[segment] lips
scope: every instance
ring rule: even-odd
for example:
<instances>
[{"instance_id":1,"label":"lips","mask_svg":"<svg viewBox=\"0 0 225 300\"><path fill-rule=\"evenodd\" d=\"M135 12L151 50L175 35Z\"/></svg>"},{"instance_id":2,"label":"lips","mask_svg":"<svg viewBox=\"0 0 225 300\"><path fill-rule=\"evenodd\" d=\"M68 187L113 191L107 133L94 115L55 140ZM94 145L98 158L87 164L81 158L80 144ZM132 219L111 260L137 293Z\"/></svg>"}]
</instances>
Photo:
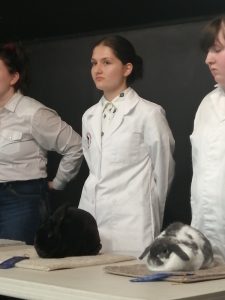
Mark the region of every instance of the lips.
<instances>
[{"instance_id":1,"label":"lips","mask_svg":"<svg viewBox=\"0 0 225 300\"><path fill-rule=\"evenodd\" d=\"M218 71L215 69L210 69L211 73L214 75L218 75Z\"/></svg>"},{"instance_id":2,"label":"lips","mask_svg":"<svg viewBox=\"0 0 225 300\"><path fill-rule=\"evenodd\" d=\"M96 77L95 80L97 81L101 81L105 78L101 77Z\"/></svg>"}]
</instances>

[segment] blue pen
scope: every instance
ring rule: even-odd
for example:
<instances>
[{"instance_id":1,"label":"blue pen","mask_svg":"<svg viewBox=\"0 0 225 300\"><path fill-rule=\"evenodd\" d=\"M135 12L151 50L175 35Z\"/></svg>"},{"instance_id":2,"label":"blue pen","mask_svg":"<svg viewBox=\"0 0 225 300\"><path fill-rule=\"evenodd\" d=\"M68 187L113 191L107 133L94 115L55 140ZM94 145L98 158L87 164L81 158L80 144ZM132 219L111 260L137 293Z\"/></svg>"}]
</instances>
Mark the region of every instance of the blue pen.
<instances>
[{"instance_id":1,"label":"blue pen","mask_svg":"<svg viewBox=\"0 0 225 300\"><path fill-rule=\"evenodd\" d=\"M1 263L0 264L0 269L5 269L12 268L16 265L15 264L25 259L29 259L29 257L25 256L14 256L12 257L8 259L7 259Z\"/></svg>"},{"instance_id":2,"label":"blue pen","mask_svg":"<svg viewBox=\"0 0 225 300\"><path fill-rule=\"evenodd\" d=\"M157 273L153 274L140 277L137 277L130 280L132 282L144 282L159 281L164 279L174 274L170 273L164 272L159 272L161 273Z\"/></svg>"}]
</instances>

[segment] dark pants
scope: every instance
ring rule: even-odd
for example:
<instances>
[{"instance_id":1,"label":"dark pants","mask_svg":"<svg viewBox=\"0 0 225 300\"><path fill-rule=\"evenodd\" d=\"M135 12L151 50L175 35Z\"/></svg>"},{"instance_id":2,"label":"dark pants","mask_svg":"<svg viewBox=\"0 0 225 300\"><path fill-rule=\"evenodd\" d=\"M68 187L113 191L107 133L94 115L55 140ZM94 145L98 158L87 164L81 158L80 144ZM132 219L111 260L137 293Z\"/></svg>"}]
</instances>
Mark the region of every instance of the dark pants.
<instances>
[{"instance_id":1,"label":"dark pants","mask_svg":"<svg viewBox=\"0 0 225 300\"><path fill-rule=\"evenodd\" d=\"M0 239L10 239L23 241L29 244L33 244L35 234L38 227L41 221L47 216L48 212L48 207L47 198L48 190L47 181L44 179L36 179L38 180L18 181L4 183L0 183Z\"/></svg>"}]
</instances>

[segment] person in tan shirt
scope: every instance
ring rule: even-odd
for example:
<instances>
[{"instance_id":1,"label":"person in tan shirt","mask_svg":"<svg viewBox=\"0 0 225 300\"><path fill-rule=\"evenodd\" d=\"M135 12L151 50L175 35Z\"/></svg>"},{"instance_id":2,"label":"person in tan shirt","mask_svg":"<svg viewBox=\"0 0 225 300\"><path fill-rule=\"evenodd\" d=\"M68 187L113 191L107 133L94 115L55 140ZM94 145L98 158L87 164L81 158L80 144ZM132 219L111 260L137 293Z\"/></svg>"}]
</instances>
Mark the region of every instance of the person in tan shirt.
<instances>
[{"instance_id":1,"label":"person in tan shirt","mask_svg":"<svg viewBox=\"0 0 225 300\"><path fill-rule=\"evenodd\" d=\"M41 220L41 208L44 205L48 189L53 189L60 190L64 188L68 181L75 177L79 170L82 159L81 137L65 122L60 117L55 111L49 108L32 98L24 96L23 92L26 81L26 73L27 63L25 51L19 43L8 43L0 47L0 238L19 240L25 241L28 244L32 244L36 230ZM47 182L47 173L46 168L48 151L55 151L63 156L58 167L57 173L53 181Z\"/></svg>"}]
</instances>

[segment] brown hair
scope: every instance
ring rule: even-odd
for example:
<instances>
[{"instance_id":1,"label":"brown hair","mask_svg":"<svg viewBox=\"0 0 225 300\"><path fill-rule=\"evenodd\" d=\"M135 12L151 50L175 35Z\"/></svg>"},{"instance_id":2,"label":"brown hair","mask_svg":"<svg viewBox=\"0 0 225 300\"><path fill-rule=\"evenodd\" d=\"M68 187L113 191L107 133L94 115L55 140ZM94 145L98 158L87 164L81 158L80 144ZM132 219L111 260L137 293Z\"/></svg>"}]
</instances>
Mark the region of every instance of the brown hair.
<instances>
[{"instance_id":1,"label":"brown hair","mask_svg":"<svg viewBox=\"0 0 225 300\"><path fill-rule=\"evenodd\" d=\"M203 30L203 32L200 44L201 45L201 49L206 53L208 52L209 48L211 48L214 44L219 32L221 28L224 28L224 38L225 36L225 15L221 15L213 19L207 24Z\"/></svg>"},{"instance_id":2,"label":"brown hair","mask_svg":"<svg viewBox=\"0 0 225 300\"><path fill-rule=\"evenodd\" d=\"M0 45L0 59L3 61L7 68L10 74L13 74L17 72L19 73L19 78L15 85L14 86L15 91L16 91L20 90L23 94L27 87L28 79L27 72L28 58L23 47L21 43L17 42L11 42Z\"/></svg>"},{"instance_id":3,"label":"brown hair","mask_svg":"<svg viewBox=\"0 0 225 300\"><path fill-rule=\"evenodd\" d=\"M125 38L121 36L117 35L111 35L113 36L108 36L101 39L95 43L93 49L97 46L99 45L103 45L108 47L111 48L115 55L124 65L128 63L130 63L133 65L133 69L131 73L128 77L127 80L128 84L132 83L137 79L142 77L143 71L143 65L142 58L138 55L136 53L135 49L131 43Z\"/></svg>"}]
</instances>

